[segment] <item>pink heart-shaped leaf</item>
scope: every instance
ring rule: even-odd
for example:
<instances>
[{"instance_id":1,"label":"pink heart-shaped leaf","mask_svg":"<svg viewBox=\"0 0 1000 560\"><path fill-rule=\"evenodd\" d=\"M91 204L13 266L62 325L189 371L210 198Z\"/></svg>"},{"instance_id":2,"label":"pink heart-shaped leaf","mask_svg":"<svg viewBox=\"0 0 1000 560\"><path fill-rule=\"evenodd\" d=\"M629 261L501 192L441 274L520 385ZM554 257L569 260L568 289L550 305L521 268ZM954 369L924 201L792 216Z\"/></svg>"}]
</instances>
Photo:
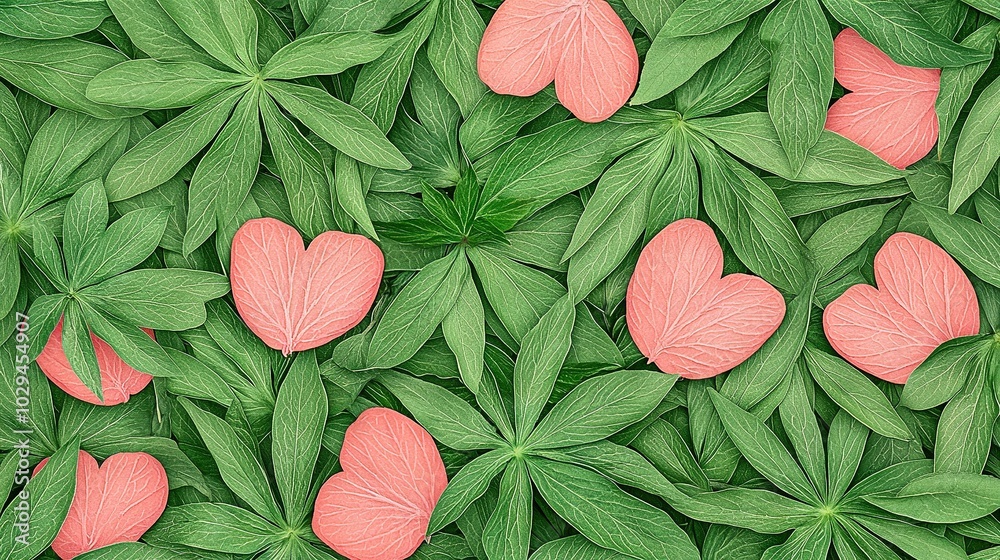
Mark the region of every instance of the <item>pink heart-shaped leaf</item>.
<instances>
[{"instance_id":1,"label":"pink heart-shaped leaf","mask_svg":"<svg viewBox=\"0 0 1000 560\"><path fill-rule=\"evenodd\" d=\"M362 236L333 231L323 233L314 239L307 250L299 233L293 228L273 218L248 220L237 232L233 241L231 260L231 279L237 311L250 329L270 347L281 351L285 355L318 347L340 336L361 322L372 306L380 284L384 267L384 259L381 251L374 243Z\"/></svg>"},{"instance_id":2,"label":"pink heart-shaped leaf","mask_svg":"<svg viewBox=\"0 0 1000 560\"><path fill-rule=\"evenodd\" d=\"M92 456L81 450L79 454L76 489L68 514L51 546L54 552L63 560L67 560L96 549L121 542L136 542L159 518L166 507L168 495L168 481L166 473L159 461L150 455L142 452L119 453L108 457L100 467ZM47 462L47 457L33 470L36 475Z\"/></svg>"},{"instance_id":3,"label":"pink heart-shaped leaf","mask_svg":"<svg viewBox=\"0 0 1000 560\"><path fill-rule=\"evenodd\" d=\"M432 438L420 425L399 413L385 407L365 410L347 430L340 457L343 472L333 475L321 488L316 499L312 524L314 533L335 551L351 560L402 560L409 557L419 546L425 537L431 513L448 482L443 462Z\"/></svg>"},{"instance_id":4,"label":"pink heart-shaped leaf","mask_svg":"<svg viewBox=\"0 0 1000 560\"><path fill-rule=\"evenodd\" d=\"M834 63L836 80L851 92L834 103L829 110L825 128L849 139L872 152L890 164L902 169L919 160L929 153L937 141L939 128L935 105L940 87L941 70L909 67L898 64L852 29L848 28L842 31L834 41Z\"/></svg>"},{"instance_id":5,"label":"pink heart-shaped leaf","mask_svg":"<svg viewBox=\"0 0 1000 560\"><path fill-rule=\"evenodd\" d=\"M555 80L559 101L583 122L599 122L607 119L625 104L636 87L639 71L638 55L630 34L619 16L605 0L506 0L495 13L485 32L478 55L479 77L496 93L522 96L533 96Z\"/></svg>"},{"instance_id":6,"label":"pink heart-shaped leaf","mask_svg":"<svg viewBox=\"0 0 1000 560\"><path fill-rule=\"evenodd\" d=\"M824 314L824 330L831 345L838 353L861 370L892 383L905 383L911 372L938 346L949 339L977 334L980 326L979 306L973 286L963 271L947 252L929 240L913 234L900 232L891 236L877 254L873 263L877 288L864 284L854 285L826 307Z\"/></svg>"},{"instance_id":7,"label":"pink heart-shaped leaf","mask_svg":"<svg viewBox=\"0 0 1000 560\"><path fill-rule=\"evenodd\" d=\"M104 401L100 401L94 393L84 384L73 370L62 348L62 319L60 319L37 359L37 364L48 379L69 395L94 405L111 406L127 402L130 396L142 391L152 380L152 376L136 370L123 361L108 344L92 333L91 337L100 371ZM143 329L149 336L155 340L152 330Z\"/></svg>"},{"instance_id":8,"label":"pink heart-shaped leaf","mask_svg":"<svg viewBox=\"0 0 1000 560\"><path fill-rule=\"evenodd\" d=\"M642 251L627 290L626 317L630 333L640 351L663 372L676 374L689 379L702 379L712 377L731 369L747 359L777 330L785 315L785 301L776 289L758 277L742 274L733 274L722 278L723 256L721 247L710 226L696 219L683 219L669 225L652 239Z\"/></svg>"}]
</instances>

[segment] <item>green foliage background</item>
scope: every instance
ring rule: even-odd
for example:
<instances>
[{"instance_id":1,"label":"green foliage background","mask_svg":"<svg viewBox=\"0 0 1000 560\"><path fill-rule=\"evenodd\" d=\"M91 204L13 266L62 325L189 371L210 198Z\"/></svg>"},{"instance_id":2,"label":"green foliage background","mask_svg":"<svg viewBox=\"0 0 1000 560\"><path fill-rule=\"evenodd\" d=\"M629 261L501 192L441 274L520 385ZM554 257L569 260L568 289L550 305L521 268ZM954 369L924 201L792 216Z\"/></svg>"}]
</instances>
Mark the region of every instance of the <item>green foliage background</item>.
<instances>
[{"instance_id":1,"label":"green foliage background","mask_svg":"<svg viewBox=\"0 0 1000 560\"><path fill-rule=\"evenodd\" d=\"M437 440L451 480L415 559L493 560L1000 559L1000 434L994 431L1000 389L1000 188L1000 65L993 58L1000 29L1000 1L988 0L613 0L642 57L642 79L631 103L605 123L583 124L558 104L552 87L529 99L490 93L475 73L479 40L499 0L0 0L0 339L0 495L18 492L14 372L26 371L31 380L31 462L54 455L51 466L33 480L35 539L30 547L13 546L13 508L0 513L0 560L55 556L47 549L69 507L77 447L101 459L121 451L147 451L163 463L171 484L169 508L140 543L120 544L84 555L91 559L335 558L309 529L318 486L336 471L346 427L366 408L383 405L413 416ZM686 216L711 222L726 252L726 272L756 273L782 291L789 311L777 333L749 360L715 380L689 381L652 371L628 335L622 300L641 247L664 226ZM226 277L233 234L245 221L266 215L293 225L308 239L333 228L376 239L386 257L386 276L370 317L337 342L286 358L262 344L235 314ZM873 254L897 230L934 239L968 271L980 301L983 334L944 343L901 388L868 377L836 355L822 334L821 309L855 283L873 283ZM902 64L943 69L936 108L941 130L937 150L904 172L823 127L829 103L845 93L833 80L833 36L851 26ZM66 354L85 384L100 389L89 329L109 343L127 363L156 377L150 387L118 407L96 407L68 397L18 356L36 356L62 316ZM31 316L28 341L15 335L19 311ZM155 343L138 326L155 329Z\"/></svg>"}]
</instances>

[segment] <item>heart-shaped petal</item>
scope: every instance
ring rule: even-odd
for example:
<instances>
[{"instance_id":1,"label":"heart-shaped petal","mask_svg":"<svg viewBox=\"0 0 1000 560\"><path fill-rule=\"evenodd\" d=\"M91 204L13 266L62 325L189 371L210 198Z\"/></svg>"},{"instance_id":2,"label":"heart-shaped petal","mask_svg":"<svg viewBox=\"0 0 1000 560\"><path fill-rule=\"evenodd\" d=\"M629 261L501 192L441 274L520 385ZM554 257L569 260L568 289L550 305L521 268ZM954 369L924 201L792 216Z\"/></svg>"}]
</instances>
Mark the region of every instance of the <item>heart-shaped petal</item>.
<instances>
[{"instance_id":1,"label":"heart-shaped petal","mask_svg":"<svg viewBox=\"0 0 1000 560\"><path fill-rule=\"evenodd\" d=\"M606 120L625 104L636 87L639 73L638 55L630 34L619 16L605 0L506 0L495 13L485 32L478 55L479 77L496 93L522 96L533 96L555 80L559 101L583 122L596 122Z\"/></svg>"},{"instance_id":2,"label":"heart-shaped petal","mask_svg":"<svg viewBox=\"0 0 1000 560\"><path fill-rule=\"evenodd\" d=\"M270 347L281 351L285 355L318 347L340 336L358 324L370 310L378 291L384 268L383 254L375 244L363 236L330 231L317 236L306 250L301 236L295 229L273 218L248 220L237 232L233 241L231 260L231 278L234 298L238 312L250 329Z\"/></svg>"},{"instance_id":3,"label":"heart-shaped petal","mask_svg":"<svg viewBox=\"0 0 1000 560\"><path fill-rule=\"evenodd\" d=\"M926 156L937 142L939 126L935 105L940 87L941 70L909 67L898 64L852 29L848 28L842 31L834 41L834 63L836 80L852 91L834 103L829 109L826 128L847 138L871 151L890 164L902 169Z\"/></svg>"},{"instance_id":4,"label":"heart-shaped petal","mask_svg":"<svg viewBox=\"0 0 1000 560\"><path fill-rule=\"evenodd\" d=\"M443 462L432 438L419 424L391 409L373 408L363 412L346 432L340 459L343 471L330 478L319 491L315 505L312 524L314 533L335 551L351 560L402 560L409 557L419 546L425 537L431 513L448 482Z\"/></svg>"},{"instance_id":5,"label":"heart-shaped petal","mask_svg":"<svg viewBox=\"0 0 1000 560\"><path fill-rule=\"evenodd\" d=\"M158 520L166 507L168 495L168 481L166 473L159 461L150 455L142 452L119 453L108 457L99 468L95 459L85 451L80 451L77 469L77 484L68 514L51 546L54 552L63 560L67 560L96 549L118 543L135 542ZM33 471L37 475L49 459L43 459Z\"/></svg>"},{"instance_id":6,"label":"heart-shaped petal","mask_svg":"<svg viewBox=\"0 0 1000 560\"><path fill-rule=\"evenodd\" d=\"M94 393L84 384L73 370L62 348L62 319L60 319L37 359L37 363L45 376L66 393L80 400L96 405L111 406L127 402L130 396L142 391L152 380L152 376L136 370L123 361L108 344L91 333L91 337L100 371L104 401L100 401ZM143 329L152 338L156 338L151 330Z\"/></svg>"},{"instance_id":7,"label":"heart-shaped petal","mask_svg":"<svg viewBox=\"0 0 1000 560\"><path fill-rule=\"evenodd\" d=\"M911 233L896 233L888 239L875 257L874 269L877 288L863 284L853 286L826 307L824 314L824 330L830 343L838 353L861 370L892 383L905 383L912 371L940 344L954 338L977 334L980 326L979 306L973 286L963 271L950 255L931 241Z\"/></svg>"},{"instance_id":8,"label":"heart-shaped petal","mask_svg":"<svg viewBox=\"0 0 1000 560\"><path fill-rule=\"evenodd\" d=\"M748 358L777 330L785 315L785 301L776 289L758 277L742 274L733 274L722 278L723 256L721 247L710 226L695 219L683 219L669 225L652 239L642 252L628 287L626 302L626 318L630 333L640 351L662 371L691 379L710 378L731 369Z\"/></svg>"}]
</instances>

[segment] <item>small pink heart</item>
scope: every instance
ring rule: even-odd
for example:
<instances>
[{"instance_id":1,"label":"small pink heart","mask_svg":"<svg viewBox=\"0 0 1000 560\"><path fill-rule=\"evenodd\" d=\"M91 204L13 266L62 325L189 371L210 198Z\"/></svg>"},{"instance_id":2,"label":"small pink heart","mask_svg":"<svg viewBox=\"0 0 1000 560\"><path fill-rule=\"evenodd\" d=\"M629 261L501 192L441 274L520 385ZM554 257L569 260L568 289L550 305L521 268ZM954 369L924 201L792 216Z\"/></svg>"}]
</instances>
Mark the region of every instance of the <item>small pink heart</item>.
<instances>
[{"instance_id":1,"label":"small pink heart","mask_svg":"<svg viewBox=\"0 0 1000 560\"><path fill-rule=\"evenodd\" d=\"M834 103L829 110L826 128L849 139L872 152L890 164L902 169L926 156L937 142L939 126L935 105L940 87L941 70L917 68L899 65L851 28L842 31L834 41L834 57L835 77L844 87L852 91Z\"/></svg>"},{"instance_id":2,"label":"small pink heart","mask_svg":"<svg viewBox=\"0 0 1000 560\"><path fill-rule=\"evenodd\" d=\"M405 560L423 543L432 511L448 483L444 465L432 437L420 425L399 413L385 407L365 410L347 430L340 458L343 471L328 479L319 491L315 504L312 525L314 533L335 551L351 560Z\"/></svg>"},{"instance_id":3,"label":"small pink heart","mask_svg":"<svg viewBox=\"0 0 1000 560\"><path fill-rule=\"evenodd\" d=\"M722 278L723 256L721 247L710 226L696 219L683 219L669 225L652 239L642 252L628 287L626 299L626 318L630 333L640 351L662 371L690 379L710 378L729 370L744 361L764 344L780 325L785 313L785 301L776 289L760 278L744 274L733 274Z\"/></svg>"},{"instance_id":4,"label":"small pink heart","mask_svg":"<svg viewBox=\"0 0 1000 560\"><path fill-rule=\"evenodd\" d=\"M888 239L874 259L874 272L878 288L863 284L853 286L826 307L824 314L824 330L831 345L840 355L860 369L888 382L904 384L912 372L938 346L949 339L977 334L980 326L979 306L973 286L963 271L947 252L929 240L911 233L896 233Z\"/></svg>"},{"instance_id":5,"label":"small pink heart","mask_svg":"<svg viewBox=\"0 0 1000 560\"><path fill-rule=\"evenodd\" d=\"M166 507L168 494L168 478L162 466L153 456L141 452L119 453L108 457L100 467L92 456L81 450L79 454L76 489L67 516L51 546L54 552L63 560L67 560L96 549L118 543L135 542L158 520ZM42 460L34 470L34 474L38 473L49 460Z\"/></svg>"},{"instance_id":6,"label":"small pink heart","mask_svg":"<svg viewBox=\"0 0 1000 560\"><path fill-rule=\"evenodd\" d=\"M48 379L69 395L88 403L98 405L111 406L127 402L130 396L142 391L152 380L152 376L136 370L123 361L108 344L92 333L90 335L94 348L100 373L104 402L100 401L94 393L84 384L73 370L62 348L62 319L60 319L37 359L37 364ZM156 340L152 330L143 329L149 336Z\"/></svg>"},{"instance_id":7,"label":"small pink heart","mask_svg":"<svg viewBox=\"0 0 1000 560\"><path fill-rule=\"evenodd\" d=\"M231 279L236 308L248 327L270 347L281 351L285 355L318 347L340 336L361 322L370 309L377 294L384 268L384 258L379 248L365 237L334 231L325 232L315 238L306 251L302 238L295 229L273 218L248 220L234 236L231 259Z\"/></svg>"},{"instance_id":8,"label":"small pink heart","mask_svg":"<svg viewBox=\"0 0 1000 560\"><path fill-rule=\"evenodd\" d=\"M495 13L485 32L478 55L479 76L494 92L519 96L533 96L554 81L559 101L583 122L596 122L606 120L625 104L636 87L639 73L638 55L630 34L619 16L605 0L506 0Z\"/></svg>"}]
</instances>

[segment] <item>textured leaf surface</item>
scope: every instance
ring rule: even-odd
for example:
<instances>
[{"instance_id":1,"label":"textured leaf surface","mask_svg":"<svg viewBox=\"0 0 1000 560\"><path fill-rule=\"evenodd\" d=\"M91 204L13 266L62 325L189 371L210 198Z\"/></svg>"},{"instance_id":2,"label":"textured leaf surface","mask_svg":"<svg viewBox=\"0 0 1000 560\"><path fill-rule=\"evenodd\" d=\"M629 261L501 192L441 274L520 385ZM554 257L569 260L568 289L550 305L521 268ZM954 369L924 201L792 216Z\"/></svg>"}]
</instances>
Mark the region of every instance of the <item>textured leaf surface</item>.
<instances>
[{"instance_id":1,"label":"textured leaf surface","mask_svg":"<svg viewBox=\"0 0 1000 560\"><path fill-rule=\"evenodd\" d=\"M684 378L699 379L715 376L736 366L760 348L781 323L785 310L784 300L774 288L759 278L742 274L735 274L722 278L723 254L714 233L707 224L691 219L684 219L670 225L657 235L643 251L629 285L626 303L629 330L639 349L664 372L680 374Z\"/></svg>"},{"instance_id":2,"label":"textured leaf surface","mask_svg":"<svg viewBox=\"0 0 1000 560\"><path fill-rule=\"evenodd\" d=\"M851 363L866 372L893 383L905 383L910 374L940 344L950 339L977 334L979 330L979 306L973 287L957 263L942 249L924 238L908 233L897 233L889 239L875 257L875 275L878 288L867 285L854 285L827 307L824 313L824 329L833 347Z\"/></svg>"},{"instance_id":3,"label":"textured leaf surface","mask_svg":"<svg viewBox=\"0 0 1000 560\"><path fill-rule=\"evenodd\" d=\"M448 482L443 464L431 436L415 422L389 409L375 408L366 411L348 428L339 460L345 471L329 479L320 490L313 515L312 527L317 536L336 551L353 560L403 560L411 555L424 539L432 511Z\"/></svg>"},{"instance_id":4,"label":"textured leaf surface","mask_svg":"<svg viewBox=\"0 0 1000 560\"><path fill-rule=\"evenodd\" d=\"M384 266L383 254L372 242L363 237L336 232L326 232L317 237L306 251L301 236L292 227L272 218L247 221L234 237L231 261L231 276L237 309L252 331L269 346L286 354L318 347L340 336L358 324L370 309L378 289Z\"/></svg>"},{"instance_id":5,"label":"textured leaf surface","mask_svg":"<svg viewBox=\"0 0 1000 560\"><path fill-rule=\"evenodd\" d=\"M479 76L496 93L524 96L533 96L555 80L558 99L577 117L586 122L604 121L625 104L637 84L639 72L638 56L630 34L612 7L604 0L508 0L502 4L487 28L478 55Z\"/></svg>"}]
</instances>

